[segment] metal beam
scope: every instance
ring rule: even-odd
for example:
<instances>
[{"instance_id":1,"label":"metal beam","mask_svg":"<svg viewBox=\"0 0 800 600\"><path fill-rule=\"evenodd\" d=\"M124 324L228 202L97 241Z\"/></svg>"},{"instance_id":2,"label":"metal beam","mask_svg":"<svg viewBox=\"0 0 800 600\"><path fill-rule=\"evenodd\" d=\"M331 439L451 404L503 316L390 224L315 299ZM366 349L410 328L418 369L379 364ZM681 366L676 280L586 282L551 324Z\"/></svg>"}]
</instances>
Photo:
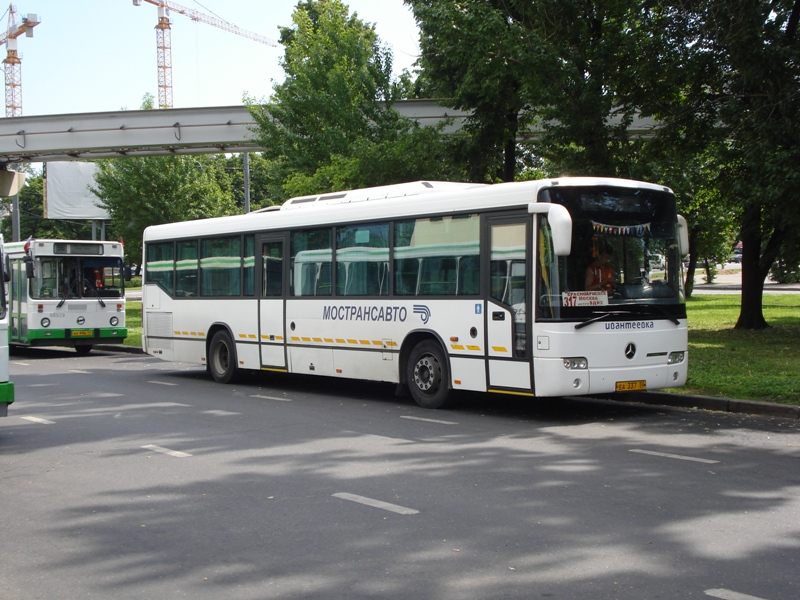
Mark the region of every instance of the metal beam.
<instances>
[{"instance_id":1,"label":"metal beam","mask_svg":"<svg viewBox=\"0 0 800 600\"><path fill-rule=\"evenodd\" d=\"M256 123L245 106L123 111L0 118L0 168L10 163L87 160L125 156L143 156L171 154L252 152L265 150L253 140ZM469 116L469 112L444 107L435 100L406 100L394 103L391 107L404 116L417 121L424 126L431 126L446 121L444 133L457 133ZM651 120L638 119L628 130L632 136L650 135L657 124ZM520 133L520 140L535 137L542 132L531 130Z\"/></svg>"}]
</instances>

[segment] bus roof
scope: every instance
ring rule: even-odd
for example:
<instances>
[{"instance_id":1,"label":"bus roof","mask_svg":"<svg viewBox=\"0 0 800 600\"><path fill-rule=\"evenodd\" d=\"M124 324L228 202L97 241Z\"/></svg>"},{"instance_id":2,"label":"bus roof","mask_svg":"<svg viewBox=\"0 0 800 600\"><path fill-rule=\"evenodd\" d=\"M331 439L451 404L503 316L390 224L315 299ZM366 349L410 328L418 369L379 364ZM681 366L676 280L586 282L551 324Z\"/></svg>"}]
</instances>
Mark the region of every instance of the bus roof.
<instances>
[{"instance_id":1,"label":"bus roof","mask_svg":"<svg viewBox=\"0 0 800 600\"><path fill-rule=\"evenodd\" d=\"M386 219L476 211L491 208L499 209L525 206L536 201L539 190L555 186L608 186L628 188L642 188L670 192L669 187L623 179L583 177L576 177L493 184L422 181L288 199L280 208L275 207L246 214L150 226L144 230L144 241L211 235L232 234L254 231L315 226L327 226L339 223L353 223Z\"/></svg>"}]
</instances>

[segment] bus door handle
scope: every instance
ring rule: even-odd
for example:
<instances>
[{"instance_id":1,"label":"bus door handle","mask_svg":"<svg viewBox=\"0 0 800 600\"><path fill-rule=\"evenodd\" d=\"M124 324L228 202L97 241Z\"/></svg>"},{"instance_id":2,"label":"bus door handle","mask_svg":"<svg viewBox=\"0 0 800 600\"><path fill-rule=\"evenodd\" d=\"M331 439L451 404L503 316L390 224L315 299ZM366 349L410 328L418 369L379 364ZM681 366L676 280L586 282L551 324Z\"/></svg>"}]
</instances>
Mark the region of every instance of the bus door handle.
<instances>
[{"instance_id":1,"label":"bus door handle","mask_svg":"<svg viewBox=\"0 0 800 600\"><path fill-rule=\"evenodd\" d=\"M503 311L493 311L492 314L492 320L495 321L504 321L505 319L505 314L507 314Z\"/></svg>"}]
</instances>

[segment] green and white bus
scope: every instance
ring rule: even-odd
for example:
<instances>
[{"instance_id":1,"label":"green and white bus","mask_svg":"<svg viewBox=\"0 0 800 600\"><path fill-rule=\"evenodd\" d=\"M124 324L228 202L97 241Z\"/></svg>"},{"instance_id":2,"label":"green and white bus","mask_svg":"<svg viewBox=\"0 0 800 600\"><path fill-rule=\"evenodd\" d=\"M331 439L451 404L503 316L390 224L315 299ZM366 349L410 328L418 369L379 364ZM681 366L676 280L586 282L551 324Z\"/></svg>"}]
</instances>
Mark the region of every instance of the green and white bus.
<instances>
[{"instance_id":1,"label":"green and white bus","mask_svg":"<svg viewBox=\"0 0 800 600\"><path fill-rule=\"evenodd\" d=\"M215 380L227 384L245 369L391 382L407 387L418 404L431 408L448 406L456 389L537 397L592 394L680 386L687 380L687 327L680 261L688 246L685 221L677 215L674 193L664 186L619 179L565 178L490 185L428 181L294 198L280 206L244 215L158 225L144 231L143 350L163 360L205 364ZM597 290L586 290L587 270L601 248L610 255L616 286ZM665 256L665 269L652 272L648 258L654 254Z\"/></svg>"},{"instance_id":2,"label":"green and white bus","mask_svg":"<svg viewBox=\"0 0 800 600\"><path fill-rule=\"evenodd\" d=\"M6 294L8 287L9 279L7 270L8 266L3 250L3 238L0 234L0 417L7 416L9 405L14 402L14 384L10 381L9 362L9 339L8 335L9 321L9 314Z\"/></svg>"},{"instance_id":3,"label":"green and white bus","mask_svg":"<svg viewBox=\"0 0 800 600\"><path fill-rule=\"evenodd\" d=\"M79 354L87 354L95 344L122 344L127 335L125 312L124 250L122 242L43 239L30 239L26 241L5 244L4 249L10 265L10 316L9 343L13 346L61 346L74 347Z\"/></svg>"}]
</instances>

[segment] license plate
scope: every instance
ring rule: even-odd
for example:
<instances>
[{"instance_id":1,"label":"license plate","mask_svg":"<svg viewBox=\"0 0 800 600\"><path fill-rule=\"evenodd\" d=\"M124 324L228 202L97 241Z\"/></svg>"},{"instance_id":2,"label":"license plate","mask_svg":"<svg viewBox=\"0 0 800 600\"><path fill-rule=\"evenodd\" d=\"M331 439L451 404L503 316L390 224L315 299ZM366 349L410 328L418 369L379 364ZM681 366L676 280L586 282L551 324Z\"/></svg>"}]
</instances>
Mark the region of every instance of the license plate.
<instances>
[{"instance_id":1,"label":"license plate","mask_svg":"<svg viewBox=\"0 0 800 600\"><path fill-rule=\"evenodd\" d=\"M92 330L72 330L71 333L71 337L93 337L94 335L94 331Z\"/></svg>"},{"instance_id":2,"label":"license plate","mask_svg":"<svg viewBox=\"0 0 800 600\"><path fill-rule=\"evenodd\" d=\"M629 391L639 391L646 390L646 380L638 380L636 381L622 381L616 382L616 392Z\"/></svg>"}]
</instances>

